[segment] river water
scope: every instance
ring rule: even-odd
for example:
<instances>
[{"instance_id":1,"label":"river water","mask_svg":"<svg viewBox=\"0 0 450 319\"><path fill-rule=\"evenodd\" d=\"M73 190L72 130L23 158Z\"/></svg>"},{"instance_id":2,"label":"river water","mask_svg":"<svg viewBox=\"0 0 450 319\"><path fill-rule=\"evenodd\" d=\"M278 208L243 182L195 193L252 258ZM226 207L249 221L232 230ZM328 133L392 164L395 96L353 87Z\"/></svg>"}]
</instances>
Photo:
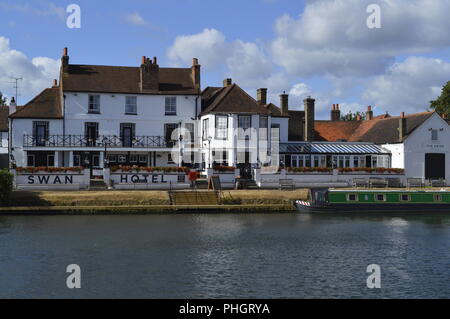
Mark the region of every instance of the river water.
<instances>
[{"instance_id":1,"label":"river water","mask_svg":"<svg viewBox=\"0 0 450 319\"><path fill-rule=\"evenodd\" d=\"M215 214L207 215L92 216L0 216L0 298L264 298L450 298L450 216L436 215L384 216L365 215L361 216L288 214ZM66 285L66 266L77 263L81 269L81 289L68 289ZM367 289L366 280L370 274L366 272L369 263L381 266L381 289Z\"/></svg>"}]
</instances>

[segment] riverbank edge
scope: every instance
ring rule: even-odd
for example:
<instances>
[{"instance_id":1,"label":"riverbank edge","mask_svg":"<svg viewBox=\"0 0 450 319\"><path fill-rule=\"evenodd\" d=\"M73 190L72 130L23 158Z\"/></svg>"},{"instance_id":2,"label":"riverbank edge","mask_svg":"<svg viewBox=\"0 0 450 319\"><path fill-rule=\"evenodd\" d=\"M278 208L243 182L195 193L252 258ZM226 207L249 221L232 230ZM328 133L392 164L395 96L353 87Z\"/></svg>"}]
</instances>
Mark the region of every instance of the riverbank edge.
<instances>
[{"instance_id":1,"label":"riverbank edge","mask_svg":"<svg viewBox=\"0 0 450 319\"><path fill-rule=\"evenodd\" d=\"M0 207L0 216L11 215L25 215L29 216L48 215L129 215L166 214L170 213L174 214L187 213L245 213L249 214L258 213L291 213L295 211L295 206L286 204L264 204L262 205L201 205L197 206L177 205L158 205L136 206L75 206L71 207L67 206L48 206L26 207Z\"/></svg>"}]
</instances>

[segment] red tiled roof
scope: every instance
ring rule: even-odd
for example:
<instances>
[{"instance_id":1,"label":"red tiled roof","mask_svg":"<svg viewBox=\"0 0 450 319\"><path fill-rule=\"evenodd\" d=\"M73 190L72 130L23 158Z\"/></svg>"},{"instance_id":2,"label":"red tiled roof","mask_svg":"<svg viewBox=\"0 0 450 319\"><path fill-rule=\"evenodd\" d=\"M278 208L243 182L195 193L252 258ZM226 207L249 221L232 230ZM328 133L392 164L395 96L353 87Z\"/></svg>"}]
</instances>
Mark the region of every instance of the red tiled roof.
<instances>
[{"instance_id":1,"label":"red tiled roof","mask_svg":"<svg viewBox=\"0 0 450 319\"><path fill-rule=\"evenodd\" d=\"M332 142L342 140L354 142L391 143L399 142L399 121L400 117L394 117L383 115L367 121L316 121L315 124L316 139L322 141L328 141ZM434 112L424 112L408 115L406 116L407 128L407 132L406 136L410 134L419 126L429 118Z\"/></svg>"}]
</instances>

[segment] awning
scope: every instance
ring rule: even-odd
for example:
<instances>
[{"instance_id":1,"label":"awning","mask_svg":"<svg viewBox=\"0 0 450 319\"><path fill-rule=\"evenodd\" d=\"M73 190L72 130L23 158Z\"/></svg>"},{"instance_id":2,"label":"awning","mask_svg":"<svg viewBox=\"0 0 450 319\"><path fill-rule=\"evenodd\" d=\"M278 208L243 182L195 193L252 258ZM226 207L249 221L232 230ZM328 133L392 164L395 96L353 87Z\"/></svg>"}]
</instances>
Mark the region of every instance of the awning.
<instances>
[{"instance_id":1,"label":"awning","mask_svg":"<svg viewBox=\"0 0 450 319\"><path fill-rule=\"evenodd\" d=\"M390 152L380 146L370 143L355 143L347 142L336 143L330 142L326 143L316 142L298 142L292 143L280 143L279 148L279 153L284 154L390 154Z\"/></svg>"}]
</instances>

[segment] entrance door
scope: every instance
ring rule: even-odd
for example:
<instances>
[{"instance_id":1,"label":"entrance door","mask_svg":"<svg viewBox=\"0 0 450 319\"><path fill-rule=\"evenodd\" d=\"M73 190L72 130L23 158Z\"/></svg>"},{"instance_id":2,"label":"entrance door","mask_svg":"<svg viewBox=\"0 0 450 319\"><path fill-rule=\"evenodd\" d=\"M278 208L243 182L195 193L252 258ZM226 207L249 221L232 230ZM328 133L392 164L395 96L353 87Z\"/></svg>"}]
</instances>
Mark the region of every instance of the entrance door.
<instances>
[{"instance_id":1,"label":"entrance door","mask_svg":"<svg viewBox=\"0 0 450 319\"><path fill-rule=\"evenodd\" d=\"M252 167L250 161L250 152L246 151L243 155L244 155L244 163L238 163L236 167L240 169L240 174L241 178L246 179L251 179L252 177Z\"/></svg>"},{"instance_id":2,"label":"entrance door","mask_svg":"<svg viewBox=\"0 0 450 319\"><path fill-rule=\"evenodd\" d=\"M445 154L425 154L425 178L428 179L441 179L439 178L445 179Z\"/></svg>"}]
</instances>

